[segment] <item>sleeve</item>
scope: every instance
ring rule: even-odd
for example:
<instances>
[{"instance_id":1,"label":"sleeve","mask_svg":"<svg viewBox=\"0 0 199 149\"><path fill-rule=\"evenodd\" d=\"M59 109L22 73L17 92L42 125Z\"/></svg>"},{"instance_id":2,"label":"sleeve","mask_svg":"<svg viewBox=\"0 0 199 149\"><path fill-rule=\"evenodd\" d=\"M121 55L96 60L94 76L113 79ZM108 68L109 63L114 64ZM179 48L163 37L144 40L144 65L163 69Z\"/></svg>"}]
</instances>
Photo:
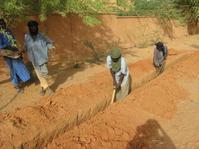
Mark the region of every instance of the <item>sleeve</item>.
<instances>
[{"instance_id":1,"label":"sleeve","mask_svg":"<svg viewBox=\"0 0 199 149\"><path fill-rule=\"evenodd\" d=\"M168 55L168 50L167 46L164 46L164 57L165 59Z\"/></svg>"},{"instance_id":2,"label":"sleeve","mask_svg":"<svg viewBox=\"0 0 199 149\"><path fill-rule=\"evenodd\" d=\"M49 49L53 47L53 41L47 37L47 36L42 33L41 34L41 35L46 44L48 48Z\"/></svg>"},{"instance_id":3,"label":"sleeve","mask_svg":"<svg viewBox=\"0 0 199 149\"><path fill-rule=\"evenodd\" d=\"M17 47L17 42L15 37L11 30L8 28L7 28L6 32L8 36L7 38L6 36L7 43L8 45L6 46L10 46Z\"/></svg>"},{"instance_id":4,"label":"sleeve","mask_svg":"<svg viewBox=\"0 0 199 149\"><path fill-rule=\"evenodd\" d=\"M27 52L27 42L28 34L25 34L24 37L24 47Z\"/></svg>"},{"instance_id":5,"label":"sleeve","mask_svg":"<svg viewBox=\"0 0 199 149\"><path fill-rule=\"evenodd\" d=\"M121 61L121 73L125 75L127 74L127 64L124 58L122 58Z\"/></svg>"},{"instance_id":6,"label":"sleeve","mask_svg":"<svg viewBox=\"0 0 199 149\"><path fill-rule=\"evenodd\" d=\"M153 59L153 65L158 66L159 66L159 64L157 58L157 50L158 49L154 48Z\"/></svg>"},{"instance_id":7,"label":"sleeve","mask_svg":"<svg viewBox=\"0 0 199 149\"><path fill-rule=\"evenodd\" d=\"M106 63L106 65L108 69L112 69L112 65L111 58L110 56L107 56Z\"/></svg>"},{"instance_id":8,"label":"sleeve","mask_svg":"<svg viewBox=\"0 0 199 149\"><path fill-rule=\"evenodd\" d=\"M2 49L8 46L9 42L8 41L4 36L3 34L0 34L0 48Z\"/></svg>"},{"instance_id":9,"label":"sleeve","mask_svg":"<svg viewBox=\"0 0 199 149\"><path fill-rule=\"evenodd\" d=\"M0 34L0 49L4 48L4 45L3 36L4 35Z\"/></svg>"}]
</instances>

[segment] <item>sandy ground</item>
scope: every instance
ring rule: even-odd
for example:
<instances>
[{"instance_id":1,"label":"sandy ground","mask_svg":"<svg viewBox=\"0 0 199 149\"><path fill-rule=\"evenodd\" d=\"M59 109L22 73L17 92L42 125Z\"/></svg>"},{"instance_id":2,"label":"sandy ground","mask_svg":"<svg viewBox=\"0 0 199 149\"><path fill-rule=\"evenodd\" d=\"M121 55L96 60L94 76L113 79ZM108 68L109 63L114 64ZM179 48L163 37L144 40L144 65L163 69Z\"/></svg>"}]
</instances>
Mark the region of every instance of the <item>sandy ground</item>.
<instances>
[{"instance_id":1,"label":"sandy ground","mask_svg":"<svg viewBox=\"0 0 199 149\"><path fill-rule=\"evenodd\" d=\"M30 148L37 147L36 144L41 144L42 140L44 141L49 139L42 139L38 142L40 136L48 138L49 137L63 132L64 130L65 124L74 119L72 117L77 111L81 122L81 113L88 107L96 104L111 96L111 79L107 69L94 75L87 80L85 79L78 82L74 82L69 85L64 87L64 85L51 97L45 97L38 101L35 105L31 105L24 107L19 107L15 109L15 112L8 114L1 114L0 117L1 121L0 126L0 134L2 139L0 141L2 148L12 148L13 146L18 147ZM159 115L157 116L166 119L171 118L175 112L176 102L180 99L186 97L184 90L177 85L175 76L181 77L175 73L181 70L175 68L169 68L175 71L170 71L169 80L164 82L163 88L167 90L169 96L157 85L160 80L156 81L155 85L151 82L153 84L147 84L143 87L135 90L133 100L138 99L137 105L131 105L140 113L139 117L135 115L135 119L142 122L142 123L137 123L137 126L145 122L149 118L146 116L146 120L143 120L144 115ZM150 58L145 60L142 60L130 65L129 66L134 78L134 81L141 79L142 80L143 76L153 70L153 67L150 62ZM177 53L182 53L171 50L170 55L168 60L175 59ZM116 115L105 117L104 118L114 122L118 115ZM131 111L128 107L119 107L119 114L129 109ZM152 92L157 91L157 94L151 94L156 97L147 98ZM162 96L163 93L163 98L159 101L158 96ZM130 120L126 115L122 118ZM189 69L197 70L193 66ZM136 129L136 125L133 125L132 129ZM182 58L193 57L185 54L187 56ZM104 66L97 66L100 68L104 69ZM72 144L71 148L75 148L76 146ZM197 64L193 58L193 63L197 65ZM176 90L175 94L171 92ZM154 99L152 103L150 98ZM120 133L118 131L116 128L116 133ZM119 102L116 106L120 106ZM56 134L52 134L54 130ZM188 78L193 77L188 75ZM167 97L172 100L167 100ZM112 107L109 108L112 112ZM94 121L99 121L94 118ZM99 132L102 132L101 127ZM171 54L175 52L174 56ZM192 74L195 74L194 70ZM124 101L130 101L129 99ZM116 126L120 128L120 125ZM98 109L99 107L94 107ZM130 128L127 124L126 126Z\"/></svg>"},{"instance_id":2,"label":"sandy ground","mask_svg":"<svg viewBox=\"0 0 199 149\"><path fill-rule=\"evenodd\" d=\"M165 73L142 87L136 90L123 101L119 103L117 103L95 117L72 130L60 136L47 146L47 148L69 148L73 149L84 148L113 148L124 149L122 148L131 149L177 149L195 149L199 148L199 137L198 133L199 129L199 120L198 116L199 108L199 96L198 92L199 88L198 84L199 74L198 62L199 54L198 52L189 56L174 66L165 71Z\"/></svg>"},{"instance_id":3,"label":"sandy ground","mask_svg":"<svg viewBox=\"0 0 199 149\"><path fill-rule=\"evenodd\" d=\"M39 83L35 76L32 81L25 89L25 94L17 94L10 81L9 80L9 71L6 67L4 63L3 64L1 59L1 66L0 73L1 71L0 84L0 112L11 112L20 107L24 107L29 105L33 105L43 98L39 95L40 88ZM56 91L72 84L76 84L87 81L89 77L93 76L98 73L106 70L104 62L103 61L100 65L96 64L88 64L80 65L80 67L76 69L64 63L58 67L55 63L55 66L52 61L49 65L49 70L51 78L50 77L49 82L53 90ZM199 47L198 40L198 36L190 36L188 37L184 37L180 39L176 39L171 41L170 40L166 41L167 45L171 50L174 49L178 51L190 50L191 51L197 51ZM152 59L152 52L153 46L145 48L132 48L124 50L124 54L127 61L127 63L132 63L144 59L149 58L147 59ZM30 68L34 76L34 71ZM175 55L175 51L173 54ZM89 74L87 73L89 70Z\"/></svg>"},{"instance_id":4,"label":"sandy ground","mask_svg":"<svg viewBox=\"0 0 199 149\"><path fill-rule=\"evenodd\" d=\"M170 58L175 59L180 54L191 52L196 52L194 55L188 55L166 70L164 74L154 80L149 82L137 89L129 96L123 102L117 103L95 117L72 130L60 136L47 146L47 148L137 148L146 148L171 149L175 148L184 149L199 149L199 137L197 132L199 132L198 105L198 92L199 88L198 83L199 75L198 62L199 56L197 51L199 50L198 35L192 36L182 35L177 38L172 40L164 39L170 50ZM24 94L17 94L9 79L9 72L2 59L0 63L0 146L3 148L12 148L13 144L19 147L22 140L25 140L27 144L23 144L20 148L32 148L32 142L41 136L48 136L54 129L59 128L64 125L66 121L70 121L70 116L77 112L81 113L87 107L110 97L112 93L112 88L110 75L105 66L105 57L102 57L102 61L98 64L94 63L88 63L80 64L75 68L67 63L65 57L61 57L58 62L56 58L50 60L49 65L49 70L51 78L49 80L51 87L55 92L54 96L46 97L40 97L39 94L40 87L37 79L34 78L30 84L25 89ZM123 49L123 53L126 59L135 80L145 78L148 72L153 71L152 60L153 47L142 48L130 47ZM51 53L57 52L59 56L66 52L70 52L71 49L63 49L63 51L55 51ZM42 144L46 140L41 140L35 143ZM96 42L101 41L101 36L96 40ZM77 34L84 34L84 31L78 33L77 29ZM82 51L75 51L78 53L81 55ZM83 58L87 53L82 53ZM120 30L116 33L120 36ZM33 75L35 74L29 67ZM103 33L104 29L99 31ZM113 29L117 29L116 25ZM139 38L142 39L144 35ZM53 35L54 29L51 34Z\"/></svg>"}]
</instances>

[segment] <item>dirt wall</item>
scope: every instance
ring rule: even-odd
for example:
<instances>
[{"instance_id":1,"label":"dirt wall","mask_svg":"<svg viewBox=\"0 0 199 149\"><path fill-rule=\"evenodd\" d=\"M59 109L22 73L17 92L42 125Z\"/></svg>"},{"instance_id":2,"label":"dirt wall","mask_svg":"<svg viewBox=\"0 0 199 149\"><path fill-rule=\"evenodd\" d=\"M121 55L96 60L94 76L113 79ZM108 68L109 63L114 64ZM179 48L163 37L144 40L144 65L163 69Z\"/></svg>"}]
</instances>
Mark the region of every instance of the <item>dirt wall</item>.
<instances>
[{"instance_id":1,"label":"dirt wall","mask_svg":"<svg viewBox=\"0 0 199 149\"><path fill-rule=\"evenodd\" d=\"M66 63L70 63L76 61L85 61L89 60L89 57L94 60L100 59L103 55L107 53L112 46L119 44L123 49L133 47L144 47L153 43L159 39L163 40L168 37L174 38L182 37L185 33L185 29L176 24L176 22L170 22L165 26L165 22L163 26L160 21L155 18L139 17L118 17L114 15L105 15L100 17L102 24L94 27L90 27L83 24L80 18L76 16L69 16L65 18L56 15L52 16L49 16L46 22L40 23L41 32L45 32L55 43L56 49L57 50L51 51L51 62L58 62L62 59L66 59ZM25 22L20 22L13 30L20 44L23 45L23 41L24 35L27 31L26 24ZM37 16L32 18L37 19Z\"/></svg>"},{"instance_id":2,"label":"dirt wall","mask_svg":"<svg viewBox=\"0 0 199 149\"><path fill-rule=\"evenodd\" d=\"M33 106L29 106L22 108L17 108L13 113L7 114L0 113L0 144L1 148L42 148L50 141L55 137L60 134L78 125L84 121L89 119L99 112L104 110L109 104L111 99L112 88L111 81L111 77L108 71L102 71L96 75L89 78L87 82L76 84L63 88L56 92L53 96L42 98L37 104ZM151 64L149 58L138 62L134 64L129 65L130 74L133 74L133 89L145 84L155 77L155 70ZM183 52L185 53L177 53L174 55L169 54L167 66L169 66L174 63L179 59L183 57L189 53ZM170 113L165 115L165 111L169 109L167 108L160 108L161 110L157 112L162 116L169 117ZM139 99L139 96L144 96L143 91L135 98ZM150 106L145 105L146 110L150 109ZM169 106L173 111L173 107ZM152 111L152 112L156 113L156 111ZM169 84L170 82L166 83ZM146 101L150 102L149 100Z\"/></svg>"}]
</instances>

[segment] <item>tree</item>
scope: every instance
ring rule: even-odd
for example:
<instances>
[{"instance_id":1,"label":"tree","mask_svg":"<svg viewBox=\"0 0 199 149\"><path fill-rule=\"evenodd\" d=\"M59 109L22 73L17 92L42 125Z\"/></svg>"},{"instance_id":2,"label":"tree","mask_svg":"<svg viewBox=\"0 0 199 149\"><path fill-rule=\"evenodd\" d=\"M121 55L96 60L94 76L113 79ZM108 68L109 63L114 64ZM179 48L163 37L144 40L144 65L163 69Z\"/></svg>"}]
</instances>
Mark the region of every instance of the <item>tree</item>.
<instances>
[{"instance_id":1,"label":"tree","mask_svg":"<svg viewBox=\"0 0 199 149\"><path fill-rule=\"evenodd\" d=\"M178 3L178 9L179 7L182 11L183 9L183 13L186 14L187 19L190 20L198 20L199 18L199 0L176 0L177 5Z\"/></svg>"},{"instance_id":2,"label":"tree","mask_svg":"<svg viewBox=\"0 0 199 149\"><path fill-rule=\"evenodd\" d=\"M182 10L182 12L185 16L188 23L188 30L189 34L195 34L199 32L198 26L199 18L199 0L175 0L175 2L178 6L178 8Z\"/></svg>"},{"instance_id":3,"label":"tree","mask_svg":"<svg viewBox=\"0 0 199 149\"><path fill-rule=\"evenodd\" d=\"M107 4L108 4L109 1L105 0L0 0L0 15L4 18L9 22L14 20L18 17L22 18L29 15L35 14L39 15L41 21L44 21L48 15L54 14L58 14L62 16L66 16L69 14L76 14L80 16L86 24L90 25L94 25L100 23L100 21L95 17L100 13L105 12L110 10Z\"/></svg>"}]
</instances>

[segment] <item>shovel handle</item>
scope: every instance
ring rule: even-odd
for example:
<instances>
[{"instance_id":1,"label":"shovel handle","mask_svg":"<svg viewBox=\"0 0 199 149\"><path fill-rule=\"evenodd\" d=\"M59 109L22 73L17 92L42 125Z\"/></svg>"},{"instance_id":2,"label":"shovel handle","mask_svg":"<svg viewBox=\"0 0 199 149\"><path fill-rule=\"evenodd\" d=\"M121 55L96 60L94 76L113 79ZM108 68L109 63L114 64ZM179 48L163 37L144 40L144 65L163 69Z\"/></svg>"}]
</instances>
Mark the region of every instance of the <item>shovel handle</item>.
<instances>
[{"instance_id":1,"label":"shovel handle","mask_svg":"<svg viewBox=\"0 0 199 149\"><path fill-rule=\"evenodd\" d=\"M114 88L111 101L111 103L112 105L115 99L116 92L116 88Z\"/></svg>"}]
</instances>

